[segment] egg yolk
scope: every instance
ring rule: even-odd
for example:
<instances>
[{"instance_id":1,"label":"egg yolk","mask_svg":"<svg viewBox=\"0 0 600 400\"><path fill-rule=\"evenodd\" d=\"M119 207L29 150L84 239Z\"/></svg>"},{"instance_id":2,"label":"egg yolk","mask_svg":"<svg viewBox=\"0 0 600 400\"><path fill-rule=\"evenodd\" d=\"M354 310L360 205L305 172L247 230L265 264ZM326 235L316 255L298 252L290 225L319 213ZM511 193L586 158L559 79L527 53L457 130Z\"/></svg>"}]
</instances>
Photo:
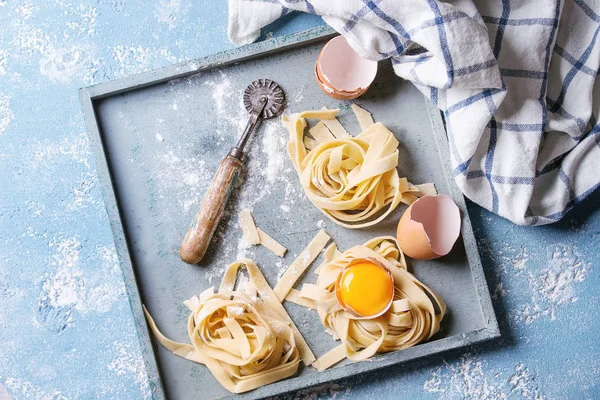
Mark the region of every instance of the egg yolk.
<instances>
[{"instance_id":1,"label":"egg yolk","mask_svg":"<svg viewBox=\"0 0 600 400\"><path fill-rule=\"evenodd\" d=\"M381 267L372 263L365 262L353 265L343 271L342 275L339 280L339 287L338 288L340 300L344 305L363 317L377 314L386 308L393 297L394 291L393 283L387 272Z\"/></svg>"}]
</instances>

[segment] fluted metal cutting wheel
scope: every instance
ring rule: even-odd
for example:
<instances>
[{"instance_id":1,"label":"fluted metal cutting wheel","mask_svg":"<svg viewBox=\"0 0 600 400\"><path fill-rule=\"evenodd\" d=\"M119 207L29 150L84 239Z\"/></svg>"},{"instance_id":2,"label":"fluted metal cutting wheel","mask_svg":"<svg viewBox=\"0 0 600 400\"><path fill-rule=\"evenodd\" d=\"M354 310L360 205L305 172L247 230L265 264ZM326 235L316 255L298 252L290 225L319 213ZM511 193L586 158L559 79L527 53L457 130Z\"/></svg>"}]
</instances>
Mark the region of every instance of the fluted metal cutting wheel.
<instances>
[{"instance_id":1,"label":"fluted metal cutting wheel","mask_svg":"<svg viewBox=\"0 0 600 400\"><path fill-rule=\"evenodd\" d=\"M267 96L267 102L261 115L263 119L271 118L281 113L282 112L285 98L284 93L280 86L270 79L258 79L250 84L244 91L243 100L244 105L247 111L251 112L262 96Z\"/></svg>"}]
</instances>

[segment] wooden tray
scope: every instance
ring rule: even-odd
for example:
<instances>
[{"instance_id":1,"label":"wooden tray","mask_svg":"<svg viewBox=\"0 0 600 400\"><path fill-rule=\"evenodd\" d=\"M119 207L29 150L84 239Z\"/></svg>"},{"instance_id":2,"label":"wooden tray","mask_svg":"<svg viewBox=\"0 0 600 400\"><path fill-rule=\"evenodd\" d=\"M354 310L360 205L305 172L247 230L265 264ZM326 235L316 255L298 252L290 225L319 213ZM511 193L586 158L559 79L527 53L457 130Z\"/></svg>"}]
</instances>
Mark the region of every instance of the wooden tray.
<instances>
[{"instance_id":1,"label":"wooden tray","mask_svg":"<svg viewBox=\"0 0 600 400\"><path fill-rule=\"evenodd\" d=\"M314 79L314 63L321 48L334 31L322 27L83 89L80 97L118 253L151 385L155 398L202 399L228 395L205 367L173 355L151 340L140 304L145 303L166 336L187 343L186 322L188 312L181 302L213 285L218 286L224 267L240 256L253 257L273 287L281 272L323 226L342 250L380 234L394 234L396 224L404 208L403 204L384 223L370 230L344 230L326 219L305 197L284 147L288 135L277 120L265 122L250 143L248 169L232 199L203 264L191 266L182 262L176 252L221 159L235 143L248 116L241 104L243 89L256 78L273 78L287 93L287 113L326 106L342 108L340 120L352 134L360 131L348 103L331 99L322 94ZM439 112L410 84L395 76L389 63L381 61L378 76L368 93L356 101L392 130L401 143L399 172L413 183L434 182L439 191L452 197L461 209L463 221L461 238L450 255L438 261L410 261L409 269L447 302L448 310L440 331L432 340L409 349L378 356L366 362L340 364L324 372L302 367L298 375L237 397L258 398L291 391L389 366L500 336L463 196L454 184L443 125ZM260 246L252 249L239 248L241 235L236 214L241 208L252 208L257 224L290 249L284 259L279 259ZM338 344L323 330L316 314L293 304L285 305L317 357ZM314 282L316 262L301 282Z\"/></svg>"}]
</instances>

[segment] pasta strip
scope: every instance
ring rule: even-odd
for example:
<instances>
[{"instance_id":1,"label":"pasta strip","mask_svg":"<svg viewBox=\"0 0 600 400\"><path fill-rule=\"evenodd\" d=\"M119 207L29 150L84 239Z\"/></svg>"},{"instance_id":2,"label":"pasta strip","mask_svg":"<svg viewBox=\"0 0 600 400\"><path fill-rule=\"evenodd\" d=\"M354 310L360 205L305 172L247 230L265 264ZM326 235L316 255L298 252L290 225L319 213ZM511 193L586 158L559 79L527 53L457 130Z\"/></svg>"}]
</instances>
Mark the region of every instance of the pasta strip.
<instances>
[{"instance_id":1,"label":"pasta strip","mask_svg":"<svg viewBox=\"0 0 600 400\"><path fill-rule=\"evenodd\" d=\"M332 134L337 138L341 138L350 136L349 134L341 124L337 118L335 117L329 119L324 118L322 121ZM326 106L320 110L329 110Z\"/></svg>"},{"instance_id":2,"label":"pasta strip","mask_svg":"<svg viewBox=\"0 0 600 400\"><path fill-rule=\"evenodd\" d=\"M305 149L311 150L318 146L318 142L315 140L307 136L305 136L303 140L304 144L304 146L307 148Z\"/></svg>"},{"instance_id":3,"label":"pasta strip","mask_svg":"<svg viewBox=\"0 0 600 400\"><path fill-rule=\"evenodd\" d=\"M351 107L353 111L356 116L359 123L363 131L367 129L372 125L374 124L374 122L371 113L366 110L355 104L352 104Z\"/></svg>"},{"instance_id":4,"label":"pasta strip","mask_svg":"<svg viewBox=\"0 0 600 400\"><path fill-rule=\"evenodd\" d=\"M302 297L300 297L300 291L292 288L289 292L285 298L285 300L311 309L317 309L317 305L315 301Z\"/></svg>"},{"instance_id":5,"label":"pasta strip","mask_svg":"<svg viewBox=\"0 0 600 400\"><path fill-rule=\"evenodd\" d=\"M257 228L260 240L260 244L261 244L272 252L276 255L280 257L284 257L284 256L287 251L287 249L275 240L261 229Z\"/></svg>"},{"instance_id":6,"label":"pasta strip","mask_svg":"<svg viewBox=\"0 0 600 400\"><path fill-rule=\"evenodd\" d=\"M247 210L244 210L239 213L240 223L243 233L243 235L247 242L253 245L260 244L267 248L276 255L283 258L287 250L287 249L261 229L256 227L251 213Z\"/></svg>"},{"instance_id":7,"label":"pasta strip","mask_svg":"<svg viewBox=\"0 0 600 400\"><path fill-rule=\"evenodd\" d=\"M323 122L324 121L319 121L314 127L309 130L309 132L317 142L319 144L327 142L336 139L333 135Z\"/></svg>"},{"instance_id":8,"label":"pasta strip","mask_svg":"<svg viewBox=\"0 0 600 400\"><path fill-rule=\"evenodd\" d=\"M341 124L337 118L332 118L334 119L325 119L321 121L325 124L325 125L336 138L343 138L351 136L349 134Z\"/></svg>"},{"instance_id":9,"label":"pasta strip","mask_svg":"<svg viewBox=\"0 0 600 400\"><path fill-rule=\"evenodd\" d=\"M321 110L310 110L302 112L297 115L301 118L308 119L323 119L328 120L332 119L336 117L340 110L338 109L329 109L325 108Z\"/></svg>"},{"instance_id":10,"label":"pasta strip","mask_svg":"<svg viewBox=\"0 0 600 400\"><path fill-rule=\"evenodd\" d=\"M424 183L426 184L423 184L415 185L419 192L423 193L425 195L434 196L438 194L434 184L432 183Z\"/></svg>"},{"instance_id":11,"label":"pasta strip","mask_svg":"<svg viewBox=\"0 0 600 400\"><path fill-rule=\"evenodd\" d=\"M171 340L165 337L158 329L154 321L144 305L143 306L143 310L150 327L153 333L161 345L175 354L183 358L200 363L204 364L205 362L201 354L196 352L193 346L183 343L179 343Z\"/></svg>"},{"instance_id":12,"label":"pasta strip","mask_svg":"<svg viewBox=\"0 0 600 400\"><path fill-rule=\"evenodd\" d=\"M324 257L325 261L330 261L334 258L338 257L341 254L337 248L337 244L333 243L329 246L328 246L324 253Z\"/></svg>"},{"instance_id":13,"label":"pasta strip","mask_svg":"<svg viewBox=\"0 0 600 400\"><path fill-rule=\"evenodd\" d=\"M292 264L288 268L282 276L273 290L279 300L283 301L296 282L305 271L309 267L326 245L330 238L328 234L324 230L320 230L313 240L309 244L300 254Z\"/></svg>"},{"instance_id":14,"label":"pasta strip","mask_svg":"<svg viewBox=\"0 0 600 400\"><path fill-rule=\"evenodd\" d=\"M346 358L346 350L344 345L338 345L317 359L312 365L316 369L321 372L336 364Z\"/></svg>"},{"instance_id":15,"label":"pasta strip","mask_svg":"<svg viewBox=\"0 0 600 400\"><path fill-rule=\"evenodd\" d=\"M249 210L242 210L238 214L242 231L244 237L248 243L253 245L260 244L260 238L255 224L252 216Z\"/></svg>"}]
</instances>

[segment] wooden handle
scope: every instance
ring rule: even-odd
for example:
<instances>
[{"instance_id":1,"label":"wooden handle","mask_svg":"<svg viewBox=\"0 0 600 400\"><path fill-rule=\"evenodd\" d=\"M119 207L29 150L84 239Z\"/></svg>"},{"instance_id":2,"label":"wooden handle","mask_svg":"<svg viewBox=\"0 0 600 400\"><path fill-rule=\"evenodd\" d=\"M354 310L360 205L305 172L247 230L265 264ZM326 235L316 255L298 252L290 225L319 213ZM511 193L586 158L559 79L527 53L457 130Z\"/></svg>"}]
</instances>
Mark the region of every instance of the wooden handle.
<instances>
[{"instance_id":1,"label":"wooden handle","mask_svg":"<svg viewBox=\"0 0 600 400\"><path fill-rule=\"evenodd\" d=\"M225 207L243 165L239 159L232 157L228 155L224 158L219 167L204 198L203 202L184 239L180 249L180 258L187 263L192 264L198 263L204 256L213 235L223 214Z\"/></svg>"}]
</instances>

